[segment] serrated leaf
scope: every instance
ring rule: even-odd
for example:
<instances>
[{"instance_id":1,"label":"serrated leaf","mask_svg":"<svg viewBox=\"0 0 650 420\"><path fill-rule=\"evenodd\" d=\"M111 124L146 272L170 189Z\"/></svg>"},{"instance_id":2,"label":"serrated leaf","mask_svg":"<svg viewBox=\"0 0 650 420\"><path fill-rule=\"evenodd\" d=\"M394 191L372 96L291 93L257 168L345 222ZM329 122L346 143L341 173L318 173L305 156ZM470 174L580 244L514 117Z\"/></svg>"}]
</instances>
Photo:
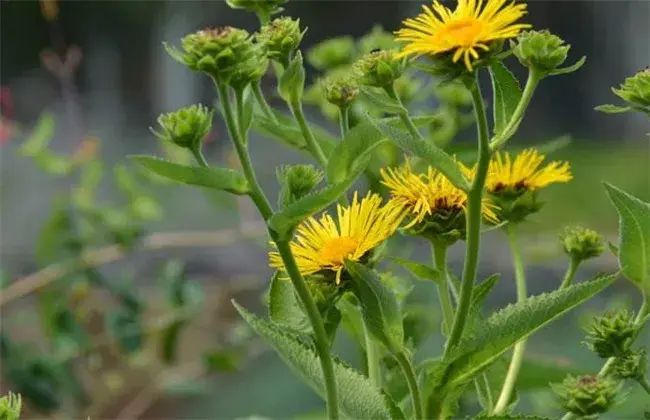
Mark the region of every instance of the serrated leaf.
<instances>
[{"instance_id":1,"label":"serrated leaf","mask_svg":"<svg viewBox=\"0 0 650 420\"><path fill-rule=\"evenodd\" d=\"M360 90L360 97L378 110L386 113L395 114L400 114L406 110L401 103L392 98L382 91L372 90L367 87L362 87Z\"/></svg>"},{"instance_id":2,"label":"serrated leaf","mask_svg":"<svg viewBox=\"0 0 650 420\"><path fill-rule=\"evenodd\" d=\"M619 213L619 250L618 257L621 270L626 277L646 291L650 291L650 205L608 183L605 183L607 194Z\"/></svg>"},{"instance_id":3,"label":"serrated leaf","mask_svg":"<svg viewBox=\"0 0 650 420\"><path fill-rule=\"evenodd\" d=\"M269 318L274 322L280 325L286 326L297 332L308 334L312 331L309 321L302 309L296 297L293 285L289 279L281 277L279 272L276 271L271 280L269 295Z\"/></svg>"},{"instance_id":4,"label":"serrated leaf","mask_svg":"<svg viewBox=\"0 0 650 420\"><path fill-rule=\"evenodd\" d=\"M581 304L601 291L614 281L618 274L608 274L591 281L548 293L530 297L497 312L484 321L477 324L474 335L462 339L456 348L450 353L445 362L449 364L446 385L451 387L460 386L468 382L510 348L571 309Z\"/></svg>"},{"instance_id":5,"label":"serrated leaf","mask_svg":"<svg viewBox=\"0 0 650 420\"><path fill-rule=\"evenodd\" d=\"M493 108L494 134L498 134L505 128L514 112L522 96L522 92L518 81L506 66L500 61L492 61L489 68L492 82L493 94Z\"/></svg>"},{"instance_id":6,"label":"serrated leaf","mask_svg":"<svg viewBox=\"0 0 650 420\"><path fill-rule=\"evenodd\" d=\"M395 143L402 149L425 160L430 165L442 173L456 186L464 190L469 190L469 185L459 166L458 162L444 151L435 145L422 139L415 138L409 133L397 129L379 120L372 120L379 131Z\"/></svg>"},{"instance_id":7,"label":"serrated leaf","mask_svg":"<svg viewBox=\"0 0 650 420\"><path fill-rule=\"evenodd\" d=\"M137 155L135 156L129 156L140 163L153 172L164 177L180 183L226 191L234 194L241 195L247 194L250 190L247 182L244 176L240 173L230 169L186 166L170 162L164 159L151 156Z\"/></svg>"},{"instance_id":8,"label":"serrated leaf","mask_svg":"<svg viewBox=\"0 0 650 420\"><path fill-rule=\"evenodd\" d=\"M53 136L54 130L54 120L51 114L47 113L42 113L31 135L24 141L19 150L19 153L23 156L36 156L41 152L47 148Z\"/></svg>"},{"instance_id":9,"label":"serrated leaf","mask_svg":"<svg viewBox=\"0 0 650 420\"><path fill-rule=\"evenodd\" d=\"M325 384L319 359L314 349L300 340L297 336L286 331L280 327L257 317L240 306L236 302L232 302L241 315L256 332L271 344L279 355L292 369L295 373L319 395L324 398L325 394ZM334 359L334 371L338 389L339 402L342 413L351 418L372 420L387 419L404 419L403 413L398 409L390 398L372 385L368 379L338 360Z\"/></svg>"},{"instance_id":10,"label":"serrated leaf","mask_svg":"<svg viewBox=\"0 0 650 420\"><path fill-rule=\"evenodd\" d=\"M632 111L632 107L630 106L619 106L611 104L603 104L605 105L595 106L594 110L605 113L609 114L613 114L624 113Z\"/></svg>"},{"instance_id":11,"label":"serrated leaf","mask_svg":"<svg viewBox=\"0 0 650 420\"><path fill-rule=\"evenodd\" d=\"M392 352L402 351L404 339L403 321L398 302L393 292L387 288L375 271L353 261L344 261L346 271L351 275L352 288L360 303L363 319L367 329L375 338L381 342Z\"/></svg>"},{"instance_id":12,"label":"serrated leaf","mask_svg":"<svg viewBox=\"0 0 650 420\"><path fill-rule=\"evenodd\" d=\"M403 267L408 270L411 274L419 280L431 280L437 283L442 281L440 272L432 267L410 260L397 257L389 257L389 260Z\"/></svg>"}]
</instances>

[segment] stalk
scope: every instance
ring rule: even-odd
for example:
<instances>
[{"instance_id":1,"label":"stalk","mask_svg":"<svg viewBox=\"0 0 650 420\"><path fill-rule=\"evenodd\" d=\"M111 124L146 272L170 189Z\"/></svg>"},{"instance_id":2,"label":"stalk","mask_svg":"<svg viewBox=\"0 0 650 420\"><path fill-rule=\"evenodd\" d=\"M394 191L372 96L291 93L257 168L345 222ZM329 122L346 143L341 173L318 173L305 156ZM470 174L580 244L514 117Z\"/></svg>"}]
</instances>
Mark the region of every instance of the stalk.
<instances>
[{"instance_id":1,"label":"stalk","mask_svg":"<svg viewBox=\"0 0 650 420\"><path fill-rule=\"evenodd\" d=\"M419 139L423 139L422 135L411 119L407 110L405 107L403 112L399 113L400 119L406 127L410 134ZM389 97L396 101L401 105L403 105L399 97L396 92L393 83L384 88Z\"/></svg>"},{"instance_id":2,"label":"stalk","mask_svg":"<svg viewBox=\"0 0 650 420\"><path fill-rule=\"evenodd\" d=\"M342 137L343 139L349 130L349 109L346 105L346 107L340 107L339 110L339 123L341 135L341 139Z\"/></svg>"},{"instance_id":3,"label":"stalk","mask_svg":"<svg viewBox=\"0 0 650 420\"><path fill-rule=\"evenodd\" d=\"M415 420L419 420L424 419L422 411L422 404L416 374L411 362L403 351L395 354L395 358L401 369L407 381L409 389L411 394L414 411L414 416Z\"/></svg>"},{"instance_id":4,"label":"stalk","mask_svg":"<svg viewBox=\"0 0 650 420\"><path fill-rule=\"evenodd\" d=\"M314 136L307 122L301 103L297 102L298 103L289 103L291 111L299 125L303 137L307 144L307 147L309 151L323 169L327 167L327 160L320 146Z\"/></svg>"}]
</instances>

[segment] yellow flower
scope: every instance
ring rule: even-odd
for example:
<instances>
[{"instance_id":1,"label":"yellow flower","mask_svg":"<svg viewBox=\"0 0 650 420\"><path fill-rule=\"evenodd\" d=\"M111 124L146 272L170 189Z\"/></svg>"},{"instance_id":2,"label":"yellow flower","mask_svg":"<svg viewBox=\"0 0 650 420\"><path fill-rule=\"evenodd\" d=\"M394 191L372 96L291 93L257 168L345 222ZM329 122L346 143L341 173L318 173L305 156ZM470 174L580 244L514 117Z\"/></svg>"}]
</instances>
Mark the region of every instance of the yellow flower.
<instances>
[{"instance_id":1,"label":"yellow flower","mask_svg":"<svg viewBox=\"0 0 650 420\"><path fill-rule=\"evenodd\" d=\"M455 214L466 209L467 203L467 196L465 192L455 186L441 173L429 167L426 175L414 173L408 162L397 168L381 168L382 183L391 190L391 200L396 206L405 208L411 214L411 220L405 228L412 227L430 216ZM497 221L493 206L487 197L483 202L482 211L485 218L491 221ZM462 169L466 175L470 175L470 170L461 164Z\"/></svg>"},{"instance_id":2,"label":"yellow flower","mask_svg":"<svg viewBox=\"0 0 650 420\"><path fill-rule=\"evenodd\" d=\"M381 206L383 200L379 195L370 193L359 202L356 192L350 206L343 207L339 205L337 209L338 223L327 212L318 220L312 217L298 227L295 240L290 244L301 274L308 275L324 270L335 272L337 285L341 280L341 273L344 267L344 259L359 261L371 250L380 244L394 233L404 217L404 210L393 205ZM283 270L284 266L280 256L277 252L269 253L271 267Z\"/></svg>"},{"instance_id":3,"label":"yellow flower","mask_svg":"<svg viewBox=\"0 0 650 420\"><path fill-rule=\"evenodd\" d=\"M526 4L506 4L506 0L458 0L458 5L453 11L442 5L438 0L434 0L431 8L422 5L424 12L413 19L406 19L403 23L406 28L401 29L396 32L396 40L408 43L399 56L404 56L413 54L420 56L426 54L435 55L455 51L452 59L455 64L462 56L467 70L472 71L472 61L479 58L478 50L489 51L489 42L516 37L522 30L532 26L528 24L514 23L526 14Z\"/></svg>"},{"instance_id":4,"label":"yellow flower","mask_svg":"<svg viewBox=\"0 0 650 420\"><path fill-rule=\"evenodd\" d=\"M490 163L486 182L486 186L489 192L496 194L503 192L520 193L525 191L536 190L553 183L567 182L572 179L569 162L553 161L542 167L545 156L532 148L523 151L513 158L506 152L497 152Z\"/></svg>"}]
</instances>

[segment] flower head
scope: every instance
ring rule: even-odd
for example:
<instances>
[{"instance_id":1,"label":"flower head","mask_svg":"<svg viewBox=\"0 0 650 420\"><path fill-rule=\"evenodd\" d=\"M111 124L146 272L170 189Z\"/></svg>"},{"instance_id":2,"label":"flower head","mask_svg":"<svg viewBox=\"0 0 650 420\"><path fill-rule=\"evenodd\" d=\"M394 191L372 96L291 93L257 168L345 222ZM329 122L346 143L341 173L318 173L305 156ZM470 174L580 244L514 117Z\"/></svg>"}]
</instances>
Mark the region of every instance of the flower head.
<instances>
[{"instance_id":1,"label":"flower head","mask_svg":"<svg viewBox=\"0 0 650 420\"><path fill-rule=\"evenodd\" d=\"M498 152L490 163L487 176L486 187L490 193L498 195L519 195L525 192L539 189L547 186L552 183L567 182L572 179L569 162L554 161L542 167L545 156L534 149L526 149L514 158L507 152Z\"/></svg>"},{"instance_id":2,"label":"flower head","mask_svg":"<svg viewBox=\"0 0 650 420\"><path fill-rule=\"evenodd\" d=\"M602 358L617 357L626 353L633 341L638 329L632 312L625 310L623 311L611 311L601 316L594 317L590 325L586 330L587 334L586 341L588 347Z\"/></svg>"},{"instance_id":3,"label":"flower head","mask_svg":"<svg viewBox=\"0 0 650 420\"><path fill-rule=\"evenodd\" d=\"M405 59L399 57L396 51L390 50L377 50L363 56L356 61L353 66L358 74L360 83L364 85L375 87L384 87L390 85L402 76L405 69Z\"/></svg>"},{"instance_id":4,"label":"flower head","mask_svg":"<svg viewBox=\"0 0 650 420\"><path fill-rule=\"evenodd\" d=\"M325 98L328 102L342 108L346 108L352 103L359 93L359 83L353 72L340 71L338 72L334 71L322 80L321 84Z\"/></svg>"},{"instance_id":5,"label":"flower head","mask_svg":"<svg viewBox=\"0 0 650 420\"><path fill-rule=\"evenodd\" d=\"M628 103L642 107L650 107L650 67L647 67L631 77L626 78L623 84L618 89L614 88L612 89L615 94Z\"/></svg>"},{"instance_id":6,"label":"flower head","mask_svg":"<svg viewBox=\"0 0 650 420\"><path fill-rule=\"evenodd\" d=\"M536 70L544 75L556 69L566 61L570 46L566 44L564 40L546 30L541 31L526 31L519 36L516 44L513 48L513 52L522 65Z\"/></svg>"},{"instance_id":7,"label":"flower head","mask_svg":"<svg viewBox=\"0 0 650 420\"><path fill-rule=\"evenodd\" d=\"M408 162L401 167L381 169L382 184L389 188L392 196L391 200L396 206L404 208L410 216L410 221L405 228L409 229L415 227L419 231L434 229L433 234L443 234L453 230L463 231L464 225L464 211L467 205L467 194L455 186L441 173L430 167L426 174L414 173ZM496 223L497 218L494 211L494 207L488 198L484 198L482 211L485 218ZM468 174L470 170L461 165L464 171Z\"/></svg>"},{"instance_id":8,"label":"flower head","mask_svg":"<svg viewBox=\"0 0 650 420\"><path fill-rule=\"evenodd\" d=\"M364 198L359 201L356 192L351 205L345 207L338 205L336 222L333 217L326 213L320 219L310 218L298 227L295 240L290 244L301 274L308 275L323 271L334 275L336 284L340 284L345 259L356 261L363 261L370 251L376 247L393 234L403 219L404 212L401 208L391 205L382 206L382 200L379 195L370 193ZM278 252L269 253L271 268L283 269L284 265Z\"/></svg>"},{"instance_id":9,"label":"flower head","mask_svg":"<svg viewBox=\"0 0 650 420\"><path fill-rule=\"evenodd\" d=\"M180 147L191 149L198 147L205 136L210 132L212 125L212 119L215 111L199 104L180 109L176 111L160 115L157 120L161 128L161 132L157 132L152 129L151 130L155 135L163 140L170 142Z\"/></svg>"},{"instance_id":10,"label":"flower head","mask_svg":"<svg viewBox=\"0 0 650 420\"><path fill-rule=\"evenodd\" d=\"M292 55L298 48L303 37L306 32L306 28L301 30L299 19L293 19L289 17L280 17L263 26L260 31L256 36L257 41L262 45L266 51L269 58L278 61L284 65L290 61Z\"/></svg>"},{"instance_id":11,"label":"flower head","mask_svg":"<svg viewBox=\"0 0 650 420\"><path fill-rule=\"evenodd\" d=\"M604 238L598 232L578 226L572 226L564 229L560 237L565 252L573 259L578 261L582 261L599 256L604 250Z\"/></svg>"},{"instance_id":12,"label":"flower head","mask_svg":"<svg viewBox=\"0 0 650 420\"><path fill-rule=\"evenodd\" d=\"M506 4L506 0L458 0L458 5L453 11L441 4L438 0L434 0L431 7L423 6L424 13L413 19L408 19L403 22L405 27L396 32L397 40L407 43L401 54L406 55L436 55L453 52L452 60L455 64L462 57L467 70L472 71L472 61L479 58L478 50L488 51L492 42L516 37L521 30L531 27L527 24L516 23L526 12L526 4Z\"/></svg>"},{"instance_id":13,"label":"flower head","mask_svg":"<svg viewBox=\"0 0 650 420\"><path fill-rule=\"evenodd\" d=\"M606 377L601 377L587 375L580 377L569 376L561 383L555 383L550 385L561 401L563 407L571 413L581 416L590 416L605 412L617 402L617 394L621 388L621 384L616 380Z\"/></svg>"}]
</instances>

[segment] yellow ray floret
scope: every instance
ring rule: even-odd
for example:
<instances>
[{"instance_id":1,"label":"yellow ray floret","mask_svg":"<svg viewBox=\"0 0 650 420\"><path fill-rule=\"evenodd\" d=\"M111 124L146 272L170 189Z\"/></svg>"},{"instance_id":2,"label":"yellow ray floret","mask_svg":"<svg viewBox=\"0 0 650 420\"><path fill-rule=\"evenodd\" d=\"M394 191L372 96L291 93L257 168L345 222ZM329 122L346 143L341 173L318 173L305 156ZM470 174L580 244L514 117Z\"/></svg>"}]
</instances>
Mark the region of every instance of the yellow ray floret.
<instances>
[{"instance_id":1,"label":"yellow ray floret","mask_svg":"<svg viewBox=\"0 0 650 420\"><path fill-rule=\"evenodd\" d=\"M336 272L336 284L340 284L340 278L344 265L344 259L358 261L368 252L380 244L395 232L404 217L404 210L393 205L382 206L382 200L379 195L370 193L364 198L359 201L356 192L351 205L344 207L339 205L337 211L338 223L327 213L323 214L320 219L311 217L298 227L295 240L290 244L301 274L306 275L312 274L322 270L330 270ZM284 265L280 256L276 251L269 254L271 268L283 269Z\"/></svg>"},{"instance_id":2,"label":"yellow ray floret","mask_svg":"<svg viewBox=\"0 0 650 420\"><path fill-rule=\"evenodd\" d=\"M426 218L433 215L437 212L465 211L467 203L467 194L455 186L441 173L430 167L426 174L417 174L413 172L408 162L397 168L381 168L382 184L389 188L391 195L391 201L395 206L404 208L411 215L411 221L405 228L409 228L421 222ZM497 219L494 210L495 206L485 197L482 206L483 217L496 223ZM466 175L470 175L470 170L461 164L462 169Z\"/></svg>"},{"instance_id":3,"label":"yellow ray floret","mask_svg":"<svg viewBox=\"0 0 650 420\"><path fill-rule=\"evenodd\" d=\"M531 24L515 23L526 14L526 4L506 4L506 0L458 0L457 8L453 11L441 4L438 0L434 0L431 7L421 6L425 12L414 18L407 19L402 23L405 27L396 32L396 41L407 42L399 56L414 55L435 55L454 51L453 62L457 62L462 57L467 70L472 71L472 61L479 58L478 50L488 51L490 42L517 37L523 29L530 28Z\"/></svg>"},{"instance_id":4,"label":"yellow ray floret","mask_svg":"<svg viewBox=\"0 0 650 420\"><path fill-rule=\"evenodd\" d=\"M526 149L513 158L506 152L497 152L490 163L486 184L487 189L494 194L504 190L516 191L535 190L553 183L565 183L572 179L569 162L554 161L542 166L545 156L534 149Z\"/></svg>"}]
</instances>

